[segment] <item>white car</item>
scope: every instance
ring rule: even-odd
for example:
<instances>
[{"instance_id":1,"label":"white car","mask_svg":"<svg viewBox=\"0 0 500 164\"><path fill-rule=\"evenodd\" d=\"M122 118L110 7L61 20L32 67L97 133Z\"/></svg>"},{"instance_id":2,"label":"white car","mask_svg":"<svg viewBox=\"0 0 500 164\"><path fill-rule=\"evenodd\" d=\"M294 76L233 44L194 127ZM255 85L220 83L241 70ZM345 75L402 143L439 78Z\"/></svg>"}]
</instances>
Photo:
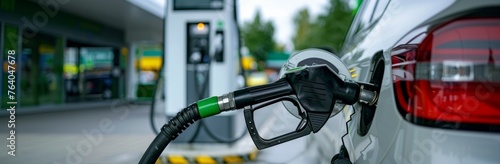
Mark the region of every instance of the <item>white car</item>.
<instances>
[{"instance_id":1,"label":"white car","mask_svg":"<svg viewBox=\"0 0 500 164\"><path fill-rule=\"evenodd\" d=\"M346 125L339 125L337 121L329 121L318 134L312 136L312 142L316 142L320 149L322 161L326 163L344 161L360 164L365 163L426 163L500 163L500 0L365 0L352 23L343 48L338 55L345 64L354 80L376 84L373 90L380 94L376 106L371 107L360 104L346 107L339 116L330 119L342 119Z\"/></svg>"}]
</instances>

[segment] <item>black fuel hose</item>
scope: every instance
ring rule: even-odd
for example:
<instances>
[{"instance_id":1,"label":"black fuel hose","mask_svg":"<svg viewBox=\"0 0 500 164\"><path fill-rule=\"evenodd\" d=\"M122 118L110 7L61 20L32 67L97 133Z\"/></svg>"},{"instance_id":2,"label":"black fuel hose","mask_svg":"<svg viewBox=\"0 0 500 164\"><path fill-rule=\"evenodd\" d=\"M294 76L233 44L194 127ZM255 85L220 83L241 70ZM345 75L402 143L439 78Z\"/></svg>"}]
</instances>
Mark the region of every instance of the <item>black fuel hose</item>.
<instances>
[{"instance_id":1,"label":"black fuel hose","mask_svg":"<svg viewBox=\"0 0 500 164\"><path fill-rule=\"evenodd\" d=\"M148 164L155 163L163 151L169 143L175 139L187 128L197 120L201 119L199 112L198 107L196 103L190 105L182 110L166 124L161 128L161 132L157 135L148 148L142 157L139 163L142 164Z\"/></svg>"}]
</instances>

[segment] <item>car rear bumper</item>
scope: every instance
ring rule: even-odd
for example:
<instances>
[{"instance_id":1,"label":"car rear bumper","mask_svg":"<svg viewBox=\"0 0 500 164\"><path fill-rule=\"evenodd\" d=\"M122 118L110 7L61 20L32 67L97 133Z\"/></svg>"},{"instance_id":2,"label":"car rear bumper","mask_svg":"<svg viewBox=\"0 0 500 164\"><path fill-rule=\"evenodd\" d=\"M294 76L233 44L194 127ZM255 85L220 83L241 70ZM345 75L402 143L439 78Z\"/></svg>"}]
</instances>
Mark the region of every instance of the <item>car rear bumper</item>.
<instances>
[{"instance_id":1,"label":"car rear bumper","mask_svg":"<svg viewBox=\"0 0 500 164\"><path fill-rule=\"evenodd\" d=\"M500 163L500 134L496 133L445 129L425 127L413 124L405 121L399 130L392 146L382 162L383 163L427 163Z\"/></svg>"}]
</instances>

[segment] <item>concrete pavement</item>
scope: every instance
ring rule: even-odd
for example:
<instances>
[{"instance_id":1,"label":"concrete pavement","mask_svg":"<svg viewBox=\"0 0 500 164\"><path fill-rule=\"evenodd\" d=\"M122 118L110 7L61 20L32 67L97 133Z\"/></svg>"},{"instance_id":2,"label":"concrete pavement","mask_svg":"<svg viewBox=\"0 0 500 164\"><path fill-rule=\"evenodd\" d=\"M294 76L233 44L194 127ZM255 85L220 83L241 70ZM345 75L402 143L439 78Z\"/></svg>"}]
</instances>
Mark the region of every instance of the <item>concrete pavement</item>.
<instances>
[{"instance_id":1,"label":"concrete pavement","mask_svg":"<svg viewBox=\"0 0 500 164\"><path fill-rule=\"evenodd\" d=\"M105 163L137 163L149 144L155 136L149 125L149 105L137 105L133 104L121 105L114 104L107 107L93 108L82 110L70 110L55 112L32 114L24 114L16 115L16 157L7 154L8 137L9 137L7 125L8 117L0 117L0 122L5 126L0 126L0 141L0 145L5 148L0 149L0 161L5 164L16 163L59 164L69 163L74 164L86 163L90 164ZM306 138L302 138L282 145L260 151L258 158L254 163L315 163L315 152L311 150ZM255 113L261 117L267 116L271 118L278 115L291 117L282 117L273 123L273 129L269 137L279 135L295 128L297 120L287 113L277 113L271 110ZM158 128L165 123L165 117L161 114L157 114L156 119Z\"/></svg>"},{"instance_id":2,"label":"concrete pavement","mask_svg":"<svg viewBox=\"0 0 500 164\"><path fill-rule=\"evenodd\" d=\"M22 115L16 115L16 156L12 157L6 153L7 149L4 145L8 144L6 139L0 140L0 145L5 148L0 155L1 163L34 163L47 164L70 163L136 163L141 154L147 147L149 143L154 137L148 121L148 106L131 104L123 106L113 106L80 110L71 110L56 112ZM0 136L8 138L7 130L7 126L0 126ZM8 123L7 117L1 117L0 122ZM158 125L161 125L163 117L158 116Z\"/></svg>"}]
</instances>

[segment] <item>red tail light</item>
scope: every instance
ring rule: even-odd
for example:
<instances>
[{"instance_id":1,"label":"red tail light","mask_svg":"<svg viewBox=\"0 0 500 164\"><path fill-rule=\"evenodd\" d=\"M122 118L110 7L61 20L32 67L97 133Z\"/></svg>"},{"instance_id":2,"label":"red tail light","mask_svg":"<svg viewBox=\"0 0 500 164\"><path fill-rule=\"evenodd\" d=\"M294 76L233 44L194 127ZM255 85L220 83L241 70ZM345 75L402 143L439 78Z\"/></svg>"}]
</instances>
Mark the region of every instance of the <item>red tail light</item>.
<instances>
[{"instance_id":1,"label":"red tail light","mask_svg":"<svg viewBox=\"0 0 500 164\"><path fill-rule=\"evenodd\" d=\"M494 18L489 18L477 19L464 19L451 22L429 32L420 34L414 38L424 38L419 41L413 39L394 48L392 54L393 85L399 110L406 119L417 124L435 126L441 123L446 123L454 128L461 128L476 130L500 131L500 19Z\"/></svg>"}]
</instances>

